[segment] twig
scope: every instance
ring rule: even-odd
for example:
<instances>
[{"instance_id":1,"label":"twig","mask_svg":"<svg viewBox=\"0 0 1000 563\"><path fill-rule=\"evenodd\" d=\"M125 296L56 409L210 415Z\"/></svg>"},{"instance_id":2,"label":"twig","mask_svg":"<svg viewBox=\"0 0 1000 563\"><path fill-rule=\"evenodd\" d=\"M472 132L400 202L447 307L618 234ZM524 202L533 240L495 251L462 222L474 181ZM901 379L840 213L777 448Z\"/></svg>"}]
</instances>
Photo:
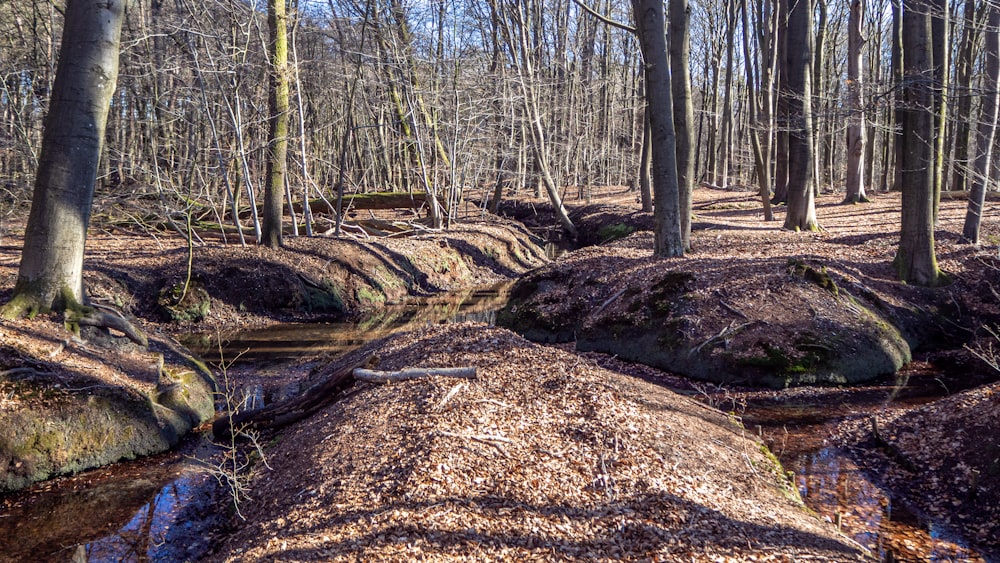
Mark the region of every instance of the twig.
<instances>
[{"instance_id":1,"label":"twig","mask_svg":"<svg viewBox=\"0 0 1000 563\"><path fill-rule=\"evenodd\" d=\"M608 306L620 297L626 292L627 288L623 288L617 292L601 304L591 315L595 317L605 310Z\"/></svg>"},{"instance_id":2,"label":"twig","mask_svg":"<svg viewBox=\"0 0 1000 563\"><path fill-rule=\"evenodd\" d=\"M437 405L437 409L443 408L447 402L451 400L455 395L465 387L466 383L459 383L453 387Z\"/></svg>"},{"instance_id":3,"label":"twig","mask_svg":"<svg viewBox=\"0 0 1000 563\"><path fill-rule=\"evenodd\" d=\"M719 302L722 307L731 312L745 319L749 319L748 316L741 311L732 306L725 301L720 298Z\"/></svg>"},{"instance_id":4,"label":"twig","mask_svg":"<svg viewBox=\"0 0 1000 563\"><path fill-rule=\"evenodd\" d=\"M689 356L692 356L700 352L702 349L710 344L713 344L730 336L740 331L753 323L748 322L734 327L732 323L721 331L716 335L709 338L694 348L689 352Z\"/></svg>"}]
</instances>

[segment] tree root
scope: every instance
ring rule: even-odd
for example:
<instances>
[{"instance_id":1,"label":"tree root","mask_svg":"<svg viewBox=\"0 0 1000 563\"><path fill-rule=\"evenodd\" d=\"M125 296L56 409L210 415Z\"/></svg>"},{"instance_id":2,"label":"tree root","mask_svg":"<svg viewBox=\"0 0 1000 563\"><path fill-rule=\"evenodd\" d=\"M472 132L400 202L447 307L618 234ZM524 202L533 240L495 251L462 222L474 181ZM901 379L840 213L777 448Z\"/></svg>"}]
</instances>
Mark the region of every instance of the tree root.
<instances>
[{"instance_id":1,"label":"tree root","mask_svg":"<svg viewBox=\"0 0 1000 563\"><path fill-rule=\"evenodd\" d=\"M130 340L139 345L144 347L148 346L148 339L145 334L140 331L123 317L117 313L96 309L86 308L78 314L73 314L68 317L70 322L83 326L114 329L124 333Z\"/></svg>"}]
</instances>

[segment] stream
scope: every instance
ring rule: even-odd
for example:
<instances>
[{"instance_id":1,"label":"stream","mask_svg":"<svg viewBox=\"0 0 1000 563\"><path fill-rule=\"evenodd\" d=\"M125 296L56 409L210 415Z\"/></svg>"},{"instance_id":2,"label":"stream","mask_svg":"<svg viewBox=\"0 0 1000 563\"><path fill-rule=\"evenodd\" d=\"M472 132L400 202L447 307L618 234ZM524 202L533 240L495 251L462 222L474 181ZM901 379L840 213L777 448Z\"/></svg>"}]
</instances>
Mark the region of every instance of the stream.
<instances>
[{"instance_id":1,"label":"stream","mask_svg":"<svg viewBox=\"0 0 1000 563\"><path fill-rule=\"evenodd\" d=\"M42 483L17 493L0 497L0 562L15 561L92 562L197 560L209 552L215 528L228 514L230 504L211 469L222 452L203 435L193 435L175 451ZM884 561L1000 561L998 554L981 553L935 524L917 517L896 502L853 463L847 452L826 442L838 424L853 418L865 418L882 409L908 409L945 395L940 376L910 377L905 371L894 381L878 386L847 389L824 389L809 393L762 391L705 393L702 399L725 410L738 405L744 426L762 437L790 473L806 505ZM511 283L412 300L403 305L387 307L355 324L289 324L234 334L192 335L184 344L208 361L257 365L342 353L397 331L443 322L479 321L492 324L497 310L505 303Z\"/></svg>"}]
</instances>

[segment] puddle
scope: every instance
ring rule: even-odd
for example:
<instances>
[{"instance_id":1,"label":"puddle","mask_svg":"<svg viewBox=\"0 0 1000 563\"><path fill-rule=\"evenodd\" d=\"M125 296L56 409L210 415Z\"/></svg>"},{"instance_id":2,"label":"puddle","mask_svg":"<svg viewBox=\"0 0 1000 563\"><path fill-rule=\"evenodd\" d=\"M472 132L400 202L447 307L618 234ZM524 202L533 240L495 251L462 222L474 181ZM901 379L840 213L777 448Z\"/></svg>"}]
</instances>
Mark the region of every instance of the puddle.
<instances>
[{"instance_id":1,"label":"puddle","mask_svg":"<svg viewBox=\"0 0 1000 563\"><path fill-rule=\"evenodd\" d=\"M176 561L195 560L208 552L209 529L217 522L219 508L226 505L217 481L192 458L207 459L217 450L203 438L197 435L185 441L179 450L37 484L27 489L0 498L0 562L34 561L88 563L131 561Z\"/></svg>"}]
</instances>

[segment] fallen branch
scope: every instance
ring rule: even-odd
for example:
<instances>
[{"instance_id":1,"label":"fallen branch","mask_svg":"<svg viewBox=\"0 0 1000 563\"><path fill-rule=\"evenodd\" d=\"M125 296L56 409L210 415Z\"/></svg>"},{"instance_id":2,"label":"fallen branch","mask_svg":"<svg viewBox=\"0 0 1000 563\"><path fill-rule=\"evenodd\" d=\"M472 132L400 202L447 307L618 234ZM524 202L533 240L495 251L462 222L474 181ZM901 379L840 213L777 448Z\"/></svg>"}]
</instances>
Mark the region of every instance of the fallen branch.
<instances>
[{"instance_id":1,"label":"fallen branch","mask_svg":"<svg viewBox=\"0 0 1000 563\"><path fill-rule=\"evenodd\" d=\"M717 334L711 337L689 351L689 356L693 356L698 353L707 346L712 347L717 343L723 341L739 332L754 323L748 322L735 326L733 322Z\"/></svg>"},{"instance_id":2,"label":"fallen branch","mask_svg":"<svg viewBox=\"0 0 1000 563\"><path fill-rule=\"evenodd\" d=\"M373 383L384 383L434 377L454 377L472 379L476 379L476 367L457 367L455 368L410 368L397 371L383 371L360 368L353 369L353 379Z\"/></svg>"},{"instance_id":3,"label":"fallen branch","mask_svg":"<svg viewBox=\"0 0 1000 563\"><path fill-rule=\"evenodd\" d=\"M620 297L626 292L627 288L623 288L617 292L605 301L593 312L592 316L596 317L608 307L612 303Z\"/></svg>"}]
</instances>

